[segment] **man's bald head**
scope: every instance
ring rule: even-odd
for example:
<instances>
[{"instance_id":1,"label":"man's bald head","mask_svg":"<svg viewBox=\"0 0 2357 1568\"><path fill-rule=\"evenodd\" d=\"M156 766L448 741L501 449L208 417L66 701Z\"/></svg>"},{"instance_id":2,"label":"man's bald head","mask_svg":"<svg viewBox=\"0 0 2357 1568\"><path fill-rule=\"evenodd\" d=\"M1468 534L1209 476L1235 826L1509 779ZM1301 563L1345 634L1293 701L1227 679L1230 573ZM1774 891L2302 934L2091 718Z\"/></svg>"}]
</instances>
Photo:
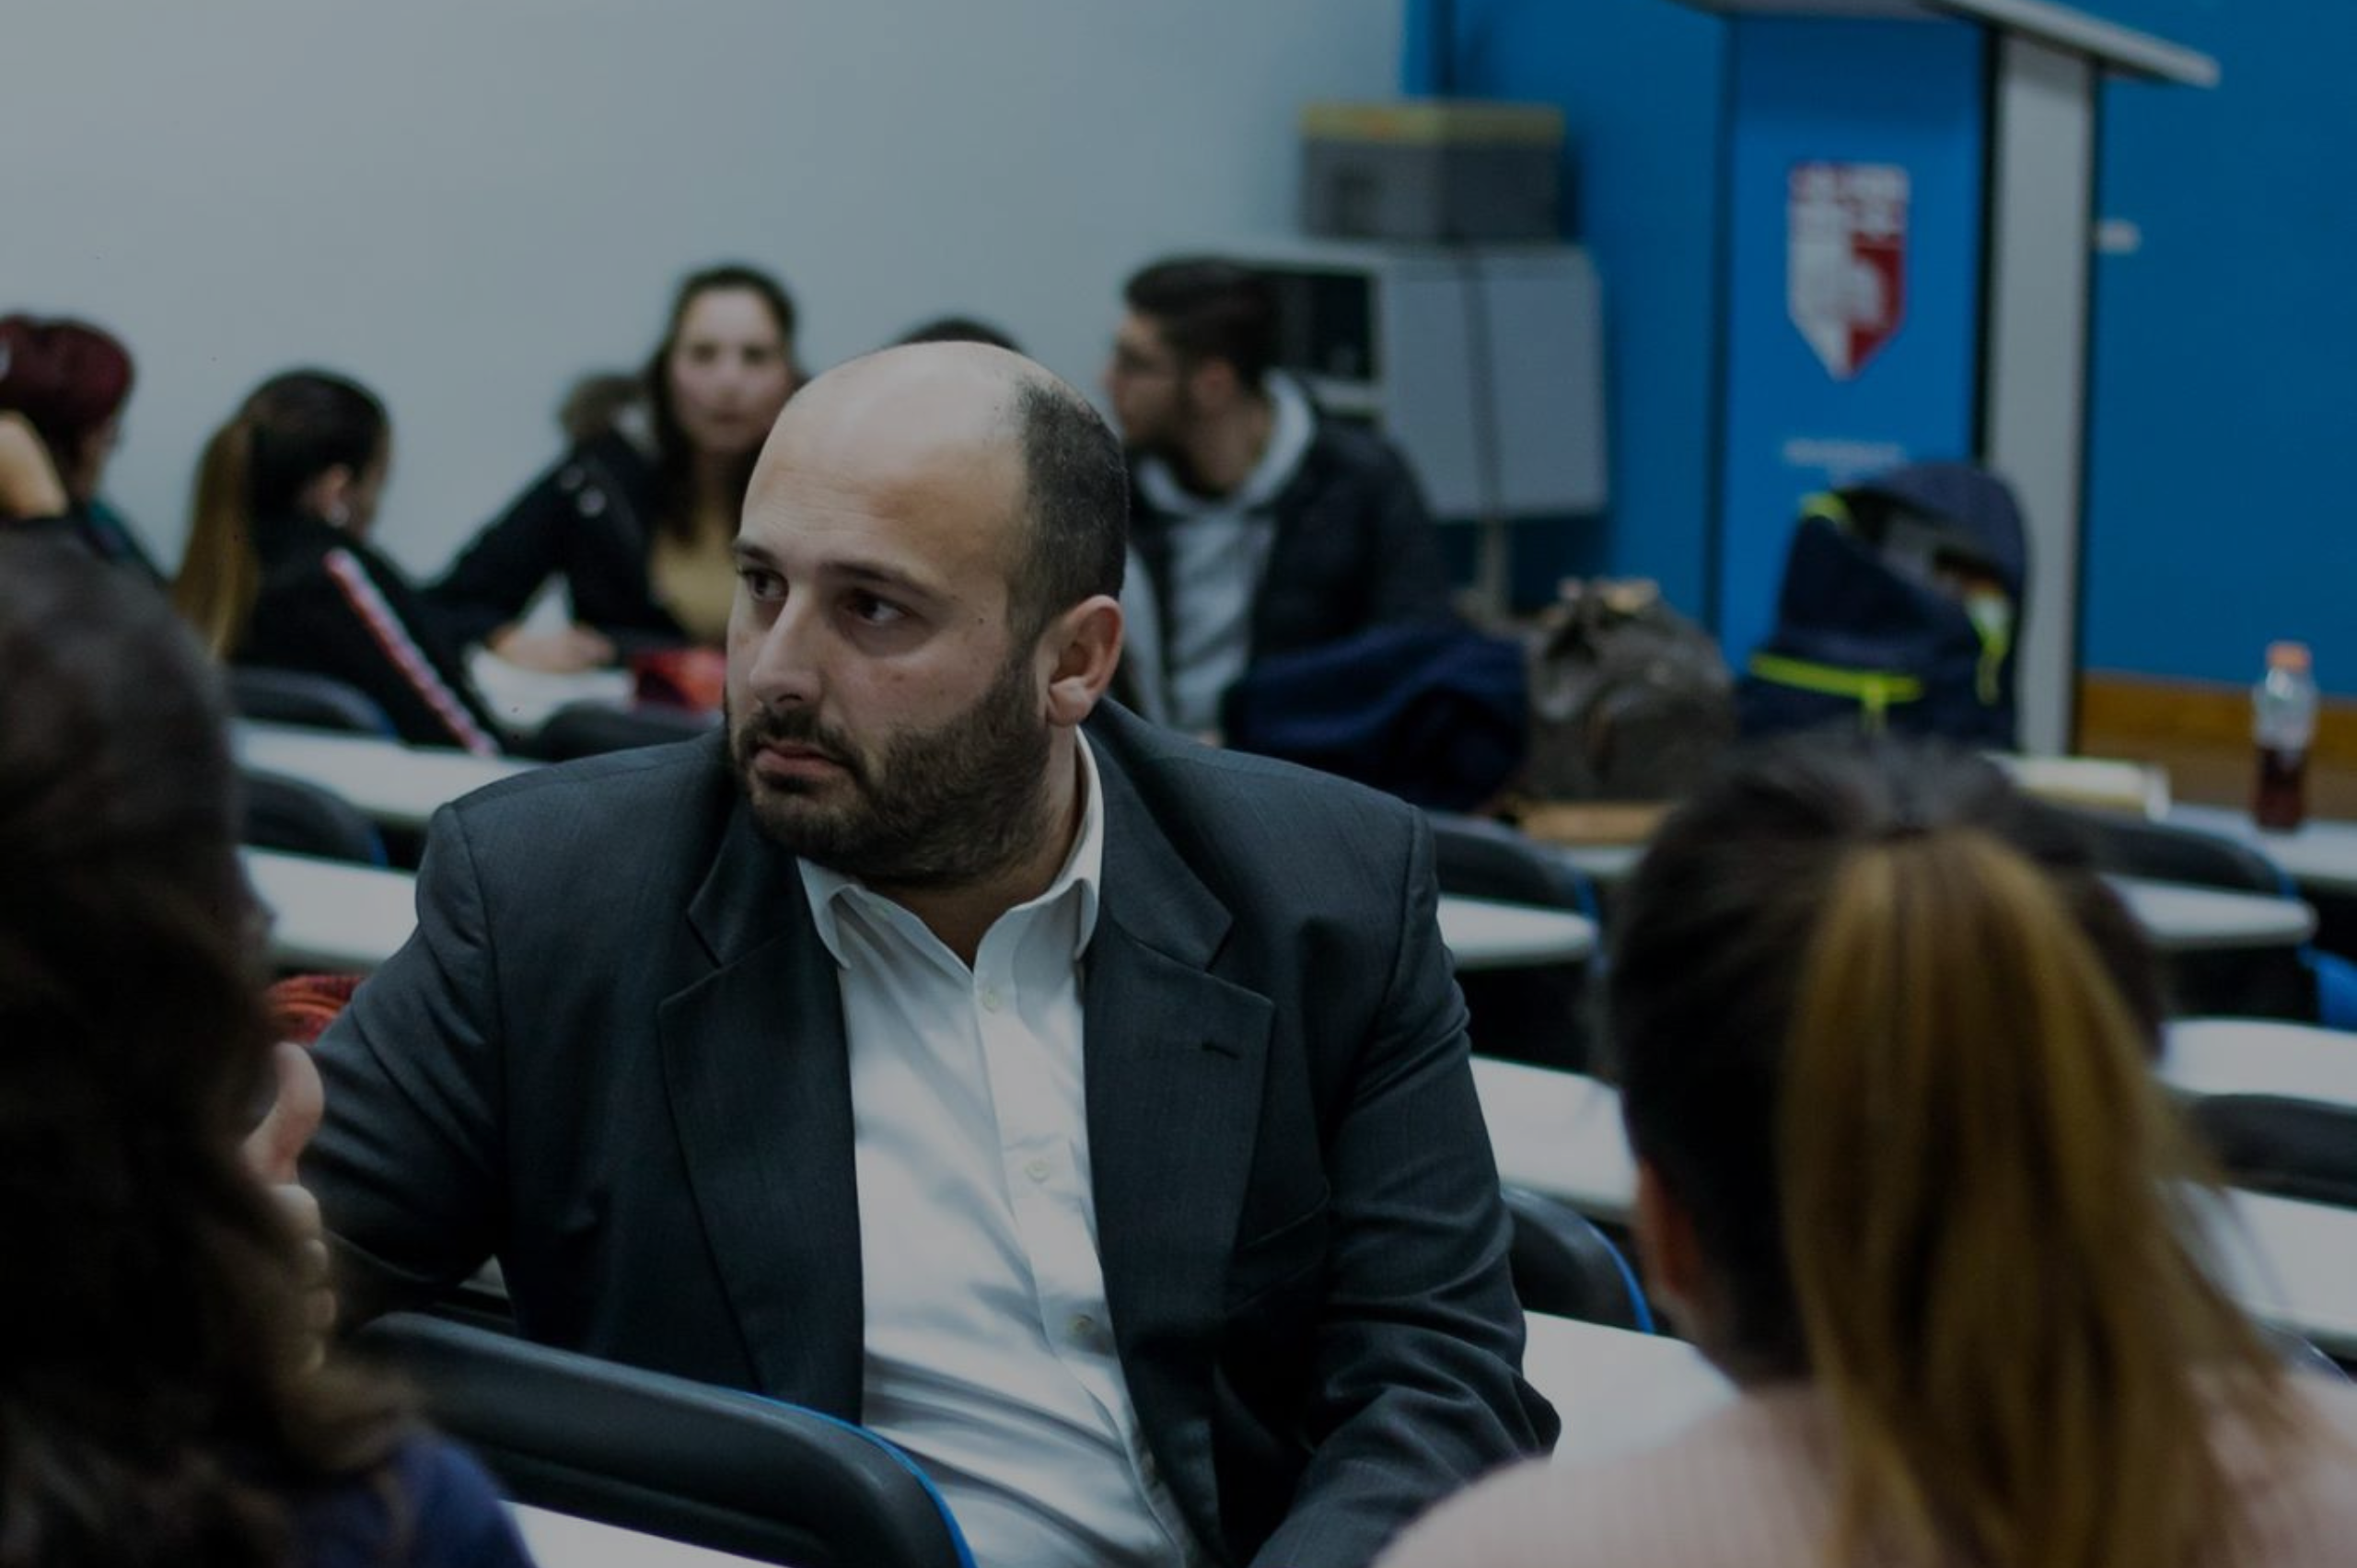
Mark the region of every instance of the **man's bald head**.
<instances>
[{"instance_id":1,"label":"man's bald head","mask_svg":"<svg viewBox=\"0 0 2357 1568\"><path fill-rule=\"evenodd\" d=\"M823 453L827 467L867 483L896 486L952 478L963 495L1008 525L1009 621L1019 640L1029 641L1058 612L1094 596L1119 597L1127 553L1128 483L1119 439L1081 393L1018 354L975 343L935 343L891 347L848 362L815 378L786 406L764 450L750 486L755 497L776 474Z\"/></svg>"}]
</instances>

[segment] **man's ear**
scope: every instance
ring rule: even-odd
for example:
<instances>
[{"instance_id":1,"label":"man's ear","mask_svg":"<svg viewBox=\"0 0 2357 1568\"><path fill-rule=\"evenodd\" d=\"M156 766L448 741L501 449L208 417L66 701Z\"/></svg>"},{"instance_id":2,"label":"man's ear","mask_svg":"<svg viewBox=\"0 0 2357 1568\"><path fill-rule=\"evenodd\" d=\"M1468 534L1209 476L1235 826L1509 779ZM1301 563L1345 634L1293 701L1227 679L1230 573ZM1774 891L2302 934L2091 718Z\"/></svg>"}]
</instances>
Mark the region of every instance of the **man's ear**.
<instances>
[{"instance_id":1,"label":"man's ear","mask_svg":"<svg viewBox=\"0 0 2357 1568\"><path fill-rule=\"evenodd\" d=\"M1650 1161L1637 1160L1632 1234L1648 1294L1666 1307L1688 1334L1697 1333L1696 1315L1708 1292L1707 1272L1696 1230L1689 1213L1678 1202Z\"/></svg>"},{"instance_id":2,"label":"man's ear","mask_svg":"<svg viewBox=\"0 0 2357 1568\"><path fill-rule=\"evenodd\" d=\"M1186 372L1187 388L1190 401L1201 409L1224 409L1234 403L1242 392L1242 384L1235 366L1226 360L1216 357L1204 357L1195 362Z\"/></svg>"},{"instance_id":3,"label":"man's ear","mask_svg":"<svg viewBox=\"0 0 2357 1568\"><path fill-rule=\"evenodd\" d=\"M1051 722L1074 727L1088 716L1109 683L1118 666L1123 637L1122 613L1117 598L1097 594L1055 616L1042 634L1039 650L1049 665L1045 699Z\"/></svg>"}]
</instances>

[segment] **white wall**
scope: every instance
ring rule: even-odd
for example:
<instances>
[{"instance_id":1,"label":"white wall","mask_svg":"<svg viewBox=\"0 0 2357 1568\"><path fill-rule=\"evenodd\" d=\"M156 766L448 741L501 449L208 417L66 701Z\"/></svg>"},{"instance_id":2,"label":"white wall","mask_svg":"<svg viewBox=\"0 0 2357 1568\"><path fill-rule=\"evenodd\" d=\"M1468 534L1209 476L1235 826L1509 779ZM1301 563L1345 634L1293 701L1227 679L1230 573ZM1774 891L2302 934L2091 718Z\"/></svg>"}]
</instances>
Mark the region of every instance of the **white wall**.
<instances>
[{"instance_id":1,"label":"white wall","mask_svg":"<svg viewBox=\"0 0 2357 1568\"><path fill-rule=\"evenodd\" d=\"M263 375L302 361L345 370L380 391L393 410L398 452L380 540L412 570L434 570L557 448L553 406L577 372L641 359L678 274L714 259L744 258L782 272L804 310L803 355L815 368L875 345L924 317L957 308L997 319L1051 367L1091 388L1125 272L1160 247L1291 230L1296 107L1311 97L1388 97L1395 88L1403 0L47 0L9 15L0 132L0 308L88 315L125 338L141 371L109 488L168 565L178 557L188 484L203 437Z\"/></svg>"}]
</instances>

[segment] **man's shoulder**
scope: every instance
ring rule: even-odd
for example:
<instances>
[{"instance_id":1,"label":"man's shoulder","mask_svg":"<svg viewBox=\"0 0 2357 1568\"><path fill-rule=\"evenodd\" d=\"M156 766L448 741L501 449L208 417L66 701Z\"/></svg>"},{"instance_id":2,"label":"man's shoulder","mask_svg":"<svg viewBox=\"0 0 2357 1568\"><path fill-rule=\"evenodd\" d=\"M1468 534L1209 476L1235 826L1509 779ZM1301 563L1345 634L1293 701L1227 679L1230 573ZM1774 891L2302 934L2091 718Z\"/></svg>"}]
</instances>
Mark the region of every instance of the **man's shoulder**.
<instances>
[{"instance_id":1,"label":"man's shoulder","mask_svg":"<svg viewBox=\"0 0 2357 1568\"><path fill-rule=\"evenodd\" d=\"M465 826L470 837L575 840L606 827L625 834L644 834L662 822L724 810L731 798L722 738L717 734L668 744L631 749L534 769L472 791L447 808Z\"/></svg>"},{"instance_id":2,"label":"man's shoulder","mask_svg":"<svg viewBox=\"0 0 2357 1568\"><path fill-rule=\"evenodd\" d=\"M1283 843L1305 854L1325 848L1345 854L1388 838L1407 839L1419 817L1414 808L1399 798L1341 778L1277 760L1199 743L1107 703L1089 728L1102 768L1109 766L1135 792L1150 817L1173 838L1197 839L1216 857L1240 844Z\"/></svg>"}]
</instances>

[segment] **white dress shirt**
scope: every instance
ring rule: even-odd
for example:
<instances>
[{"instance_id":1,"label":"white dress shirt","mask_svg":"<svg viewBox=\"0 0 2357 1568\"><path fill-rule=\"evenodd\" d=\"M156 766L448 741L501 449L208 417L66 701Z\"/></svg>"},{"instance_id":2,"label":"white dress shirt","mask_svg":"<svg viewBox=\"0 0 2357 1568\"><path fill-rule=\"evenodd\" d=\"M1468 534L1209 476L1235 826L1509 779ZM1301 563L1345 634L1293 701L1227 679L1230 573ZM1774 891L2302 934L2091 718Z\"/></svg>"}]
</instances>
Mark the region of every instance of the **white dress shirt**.
<instances>
[{"instance_id":1,"label":"white dress shirt","mask_svg":"<svg viewBox=\"0 0 2357 1568\"><path fill-rule=\"evenodd\" d=\"M819 935L839 965L853 1098L865 1308L864 1422L909 1451L937 1482L983 1568L1187 1564L1201 1557L1146 1450L1116 1353L1097 1248L1085 1110L1080 964L1097 919L1105 835L1096 763L1084 737L1078 747L1083 823L1068 859L1046 893L1004 913L981 938L971 970L905 908L838 874L802 861L801 873Z\"/></svg>"}]
</instances>

